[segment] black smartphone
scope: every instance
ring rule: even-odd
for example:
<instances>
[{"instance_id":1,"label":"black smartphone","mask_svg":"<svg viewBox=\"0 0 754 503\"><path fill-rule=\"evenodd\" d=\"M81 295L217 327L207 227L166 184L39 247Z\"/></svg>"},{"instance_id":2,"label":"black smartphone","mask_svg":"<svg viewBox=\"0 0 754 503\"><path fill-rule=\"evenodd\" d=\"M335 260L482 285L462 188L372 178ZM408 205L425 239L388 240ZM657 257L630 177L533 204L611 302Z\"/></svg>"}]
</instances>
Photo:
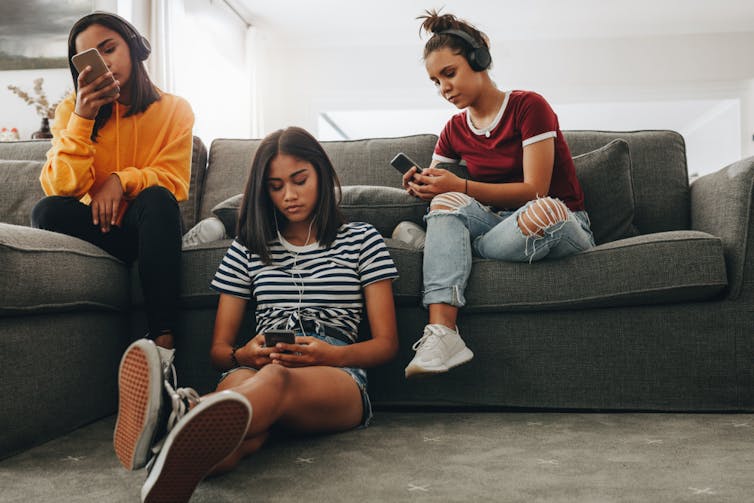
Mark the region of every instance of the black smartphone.
<instances>
[{"instance_id":1,"label":"black smartphone","mask_svg":"<svg viewBox=\"0 0 754 503\"><path fill-rule=\"evenodd\" d=\"M410 170L415 165L417 169L416 172L421 174L423 170L419 165L403 153L398 153L389 163L400 172L404 174Z\"/></svg>"},{"instance_id":2,"label":"black smartphone","mask_svg":"<svg viewBox=\"0 0 754 503\"><path fill-rule=\"evenodd\" d=\"M264 333L265 341L265 347L273 347L279 342L290 344L295 344L295 335L293 330L287 329L272 329L274 330L269 330Z\"/></svg>"}]
</instances>

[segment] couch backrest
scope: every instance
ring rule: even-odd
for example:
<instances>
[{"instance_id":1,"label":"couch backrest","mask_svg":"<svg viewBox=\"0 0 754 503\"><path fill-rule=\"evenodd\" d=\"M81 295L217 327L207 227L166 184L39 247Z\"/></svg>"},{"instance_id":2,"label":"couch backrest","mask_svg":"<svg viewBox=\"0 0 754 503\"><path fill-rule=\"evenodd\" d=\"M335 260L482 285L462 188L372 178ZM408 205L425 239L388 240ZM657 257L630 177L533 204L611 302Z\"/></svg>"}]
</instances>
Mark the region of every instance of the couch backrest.
<instances>
[{"instance_id":1,"label":"couch backrest","mask_svg":"<svg viewBox=\"0 0 754 503\"><path fill-rule=\"evenodd\" d=\"M437 136L428 134L394 138L382 138L342 141L323 141L322 145L333 163L342 185L375 185L393 187L401 187L401 175L388 162L399 152L403 152L422 166L429 166ZM249 169L260 140L256 139L215 139L210 147L208 168L203 189L199 214L200 219L210 216L213 207L229 197L243 192Z\"/></svg>"},{"instance_id":2,"label":"couch backrest","mask_svg":"<svg viewBox=\"0 0 754 503\"><path fill-rule=\"evenodd\" d=\"M594 150L618 138L623 139L628 143L631 160L631 171L634 194L635 208L634 223L641 234L674 230L690 229L690 192L687 171L685 143L682 136L676 132L664 130L649 130L647 131L615 132L611 131L563 131L573 156Z\"/></svg>"},{"instance_id":3,"label":"couch backrest","mask_svg":"<svg viewBox=\"0 0 754 503\"><path fill-rule=\"evenodd\" d=\"M38 180L50 146L50 140L29 140L25 141L0 142L0 222L21 225L30 225L30 210L44 195ZM200 199L202 194L200 188L203 184L207 163L207 150L199 137L194 137L192 159L191 182L188 201L179 202L184 226L187 230L196 222Z\"/></svg>"},{"instance_id":4,"label":"couch backrest","mask_svg":"<svg viewBox=\"0 0 754 503\"><path fill-rule=\"evenodd\" d=\"M618 138L624 139L629 144L635 207L634 223L641 234L690 228L689 189L686 163L685 144L681 135L673 131L651 130L626 132L594 131L563 131L574 156L597 149ZM398 152L403 152L423 166L429 165L437 137L429 134L395 138L384 138L344 141L327 141L322 144L334 164L343 185L376 185L400 187L400 174L389 165L390 159ZM199 219L210 216L212 207L229 197L241 193L255 152L260 140L232 139L217 139L211 144L208 168L199 211Z\"/></svg>"}]
</instances>

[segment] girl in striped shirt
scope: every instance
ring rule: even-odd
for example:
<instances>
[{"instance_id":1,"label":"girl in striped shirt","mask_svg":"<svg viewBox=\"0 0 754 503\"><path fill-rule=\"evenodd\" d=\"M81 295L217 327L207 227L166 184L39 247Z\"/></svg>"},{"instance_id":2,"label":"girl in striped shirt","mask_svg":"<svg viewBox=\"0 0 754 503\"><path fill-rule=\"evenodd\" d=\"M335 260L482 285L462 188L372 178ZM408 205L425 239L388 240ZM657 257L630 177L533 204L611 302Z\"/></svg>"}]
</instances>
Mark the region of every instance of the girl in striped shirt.
<instances>
[{"instance_id":1,"label":"girl in striped shirt","mask_svg":"<svg viewBox=\"0 0 754 503\"><path fill-rule=\"evenodd\" d=\"M261 142L255 154L239 214L237 236L226 253L210 286L220 292L211 353L212 364L225 371L215 393L197 399L194 390L172 390L174 416L168 424L168 433L141 493L145 502L164 496L187 501L199 481L208 474L229 471L243 458L263 446L274 423L301 432L336 432L367 425L372 414L364 368L380 365L395 356L398 345L392 282L398 274L380 234L368 223L346 223L338 205L340 186L332 164L318 141L303 129L293 127L273 133ZM135 362L132 372L122 366L153 350L146 342L130 347L123 359L120 375L161 374L157 362L145 373ZM273 347L265 347L264 332L271 329L291 329L296 335L294 344L278 343ZM249 338L239 333L250 300L255 300L256 334ZM362 340L356 335L365 308L372 337ZM194 406L184 416L180 406L186 404ZM141 376L145 389L150 376ZM126 414L121 405L119 420Z\"/></svg>"}]
</instances>

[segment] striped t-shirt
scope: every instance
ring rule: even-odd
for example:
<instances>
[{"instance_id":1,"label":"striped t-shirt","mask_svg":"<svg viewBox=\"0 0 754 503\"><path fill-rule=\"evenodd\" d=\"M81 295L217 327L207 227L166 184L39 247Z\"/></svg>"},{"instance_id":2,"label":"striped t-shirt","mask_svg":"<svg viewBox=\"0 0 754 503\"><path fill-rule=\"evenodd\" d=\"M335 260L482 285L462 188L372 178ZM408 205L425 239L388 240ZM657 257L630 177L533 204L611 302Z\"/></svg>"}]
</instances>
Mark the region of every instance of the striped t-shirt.
<instances>
[{"instance_id":1,"label":"striped t-shirt","mask_svg":"<svg viewBox=\"0 0 754 503\"><path fill-rule=\"evenodd\" d=\"M256 298L256 309L257 333L274 328L296 328L300 319L332 325L344 331L352 341L356 340L359 323L362 319L363 301L362 289L373 282L398 278L397 270L382 237L371 224L360 222L346 223L338 230L337 237L330 247L325 248L316 243L303 247L290 244L281 236L270 244L271 264L263 264L259 258L235 239L226 253L211 283L214 290L246 299Z\"/></svg>"}]
</instances>

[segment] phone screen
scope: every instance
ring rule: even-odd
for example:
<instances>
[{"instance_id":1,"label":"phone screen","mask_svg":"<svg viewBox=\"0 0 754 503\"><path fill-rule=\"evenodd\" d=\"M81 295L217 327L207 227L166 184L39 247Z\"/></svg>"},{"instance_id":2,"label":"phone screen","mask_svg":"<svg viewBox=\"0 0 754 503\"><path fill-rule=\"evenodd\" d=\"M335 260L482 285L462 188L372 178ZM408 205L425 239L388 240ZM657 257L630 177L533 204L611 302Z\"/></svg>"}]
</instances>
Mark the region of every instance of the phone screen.
<instances>
[{"instance_id":1,"label":"phone screen","mask_svg":"<svg viewBox=\"0 0 754 503\"><path fill-rule=\"evenodd\" d=\"M290 344L295 344L295 333L291 330L269 330L264 334L265 338L265 347L273 347L279 342Z\"/></svg>"}]
</instances>

